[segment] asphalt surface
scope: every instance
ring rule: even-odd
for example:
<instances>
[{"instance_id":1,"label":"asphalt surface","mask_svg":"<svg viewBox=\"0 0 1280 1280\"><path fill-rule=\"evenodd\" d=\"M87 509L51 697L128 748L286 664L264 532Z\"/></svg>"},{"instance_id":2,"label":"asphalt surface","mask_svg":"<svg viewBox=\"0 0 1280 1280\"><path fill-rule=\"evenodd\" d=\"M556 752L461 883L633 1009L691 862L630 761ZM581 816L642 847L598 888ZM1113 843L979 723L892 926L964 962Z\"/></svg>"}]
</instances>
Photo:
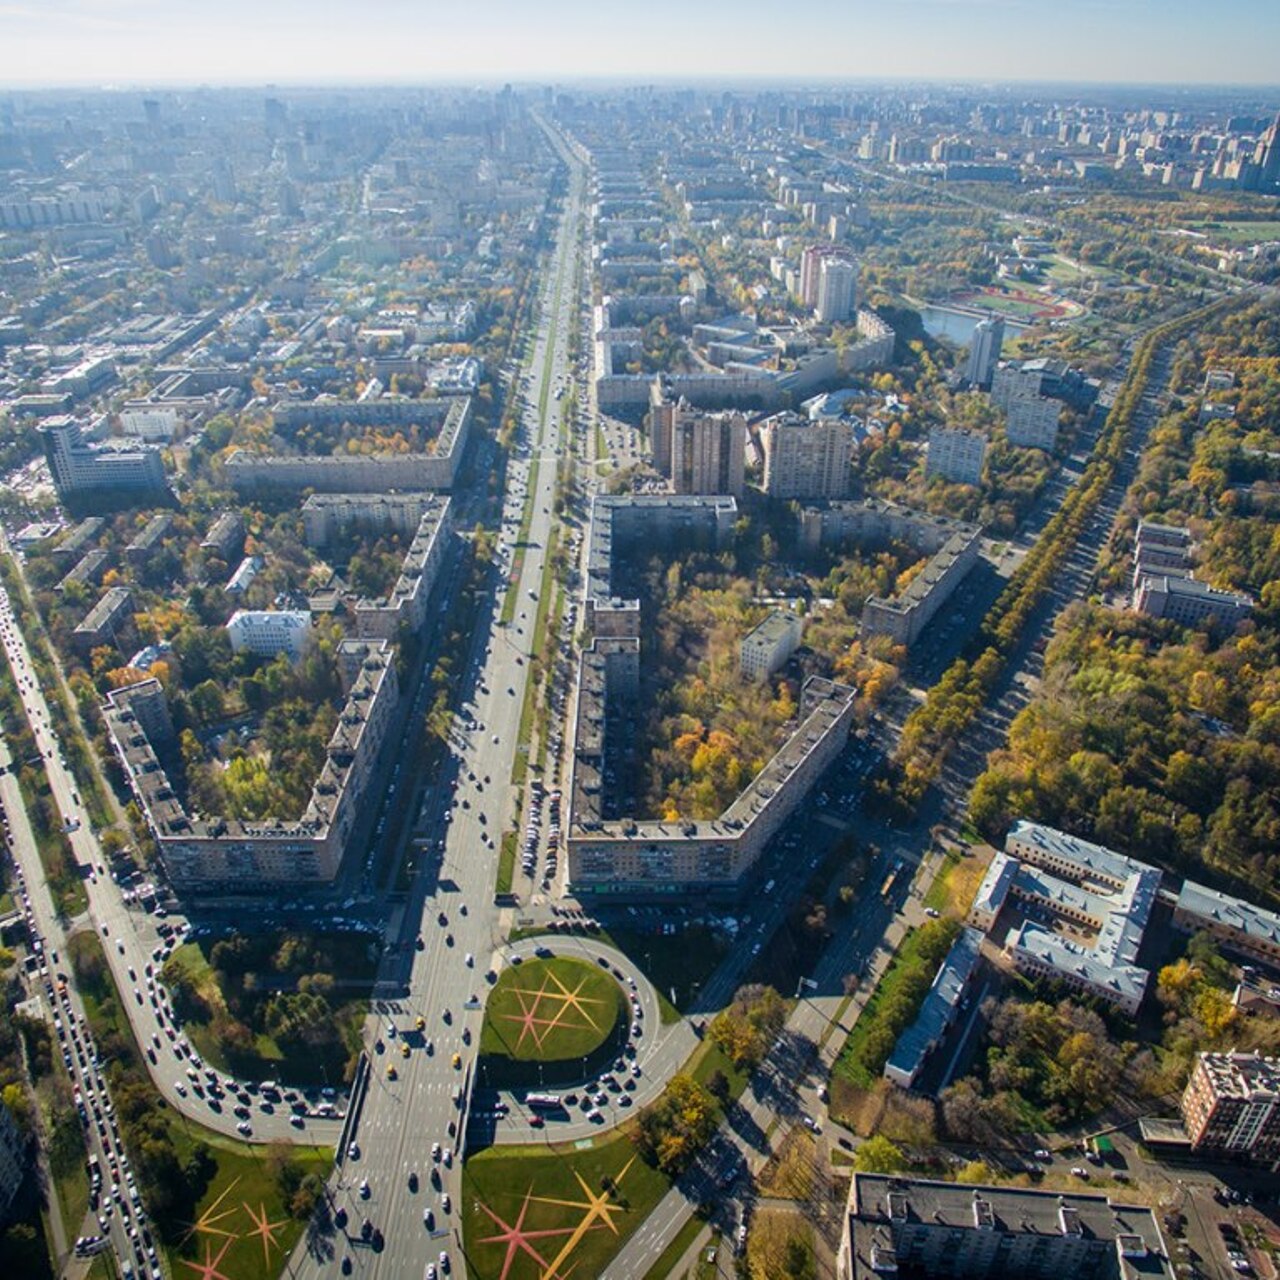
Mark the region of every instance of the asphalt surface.
<instances>
[{"instance_id":1,"label":"asphalt surface","mask_svg":"<svg viewBox=\"0 0 1280 1280\"><path fill-rule=\"evenodd\" d=\"M477 629L463 675L467 696L450 746L458 783L449 797L438 788L426 794L424 808L446 809L436 837L420 857L418 876L403 914L398 945L385 953L383 988L403 990L405 995L376 1002L366 1035L371 1065L368 1089L349 1130L359 1155L345 1151L328 1191L334 1221L345 1214L345 1227L309 1232L290 1263L293 1276L417 1277L445 1251L455 1269L462 1267L458 1206L462 1162L457 1156L478 1045L488 971L503 965L504 912L492 904L501 833L510 821L515 802L508 783L517 750L520 715L535 637L531 635L554 512L555 465L560 446L560 406L553 393L557 381L569 382L567 339L575 299L573 282L586 171L571 161L569 191L549 269L544 278L531 364L535 386L525 405L523 423L531 448L519 450L507 466L508 519L500 535L499 560L506 559L530 484L534 486L515 617L505 628L499 618L508 578L497 581L489 630ZM546 458L532 479L531 453ZM554 389L539 412L544 381ZM366 1218L371 1225L369 1241L360 1238ZM432 1159L433 1143L441 1147L441 1160Z\"/></svg>"}]
</instances>

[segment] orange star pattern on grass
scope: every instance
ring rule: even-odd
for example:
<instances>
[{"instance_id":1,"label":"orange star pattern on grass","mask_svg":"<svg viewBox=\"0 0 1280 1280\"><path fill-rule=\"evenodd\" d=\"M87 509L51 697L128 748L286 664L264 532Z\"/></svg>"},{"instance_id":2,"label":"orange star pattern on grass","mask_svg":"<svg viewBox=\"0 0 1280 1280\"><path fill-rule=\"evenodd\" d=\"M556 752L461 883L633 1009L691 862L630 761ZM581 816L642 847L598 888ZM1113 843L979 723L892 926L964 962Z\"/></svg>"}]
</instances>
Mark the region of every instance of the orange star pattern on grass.
<instances>
[{"instance_id":1,"label":"orange star pattern on grass","mask_svg":"<svg viewBox=\"0 0 1280 1280\"><path fill-rule=\"evenodd\" d=\"M263 1243L264 1264L269 1263L269 1251L272 1246L280 1247L276 1237L276 1231L287 1224L283 1221L272 1222L268 1220L264 1205L261 1201L257 1213L247 1202L242 1205L254 1224L254 1228L246 1233L246 1238L257 1237Z\"/></svg>"},{"instance_id":2,"label":"orange star pattern on grass","mask_svg":"<svg viewBox=\"0 0 1280 1280\"><path fill-rule=\"evenodd\" d=\"M499 1015L507 1021L515 1023L521 1028L516 1046L517 1050L522 1046L527 1035L533 1039L537 1048L541 1050L548 1036L561 1027L600 1029L598 1022L592 1017L586 1006L607 1004L604 998L584 996L581 992L588 979L584 977L572 991L553 973L547 972L539 989L513 988L512 992L520 1003L520 1012ZM542 1014L545 1005L554 1006L554 1012L550 1017ZM575 1023L565 1020L575 1013L584 1021ZM549 983L554 983L559 990L549 990Z\"/></svg>"}]
</instances>

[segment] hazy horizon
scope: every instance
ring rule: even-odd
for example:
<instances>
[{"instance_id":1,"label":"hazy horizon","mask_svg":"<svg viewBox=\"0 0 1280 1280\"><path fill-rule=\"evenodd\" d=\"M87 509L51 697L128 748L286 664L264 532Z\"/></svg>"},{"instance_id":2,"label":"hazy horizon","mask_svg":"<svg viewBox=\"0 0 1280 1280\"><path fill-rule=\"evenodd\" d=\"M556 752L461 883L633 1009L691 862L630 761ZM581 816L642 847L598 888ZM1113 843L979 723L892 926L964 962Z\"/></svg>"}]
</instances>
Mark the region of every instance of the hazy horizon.
<instances>
[{"instance_id":1,"label":"hazy horizon","mask_svg":"<svg viewBox=\"0 0 1280 1280\"><path fill-rule=\"evenodd\" d=\"M759 0L654 0L642 7L555 0L538 5L496 0L477 6L445 6L437 0L371 0L360 7L318 0L277 0L269 6L226 0L216 8L183 0L0 0L0 42L8 53L0 77L4 88L290 85L389 85L518 81L654 81L824 83L902 81L1263 89L1277 87L1280 9L1275 0L1085 0L813 0L799 13Z\"/></svg>"}]
</instances>

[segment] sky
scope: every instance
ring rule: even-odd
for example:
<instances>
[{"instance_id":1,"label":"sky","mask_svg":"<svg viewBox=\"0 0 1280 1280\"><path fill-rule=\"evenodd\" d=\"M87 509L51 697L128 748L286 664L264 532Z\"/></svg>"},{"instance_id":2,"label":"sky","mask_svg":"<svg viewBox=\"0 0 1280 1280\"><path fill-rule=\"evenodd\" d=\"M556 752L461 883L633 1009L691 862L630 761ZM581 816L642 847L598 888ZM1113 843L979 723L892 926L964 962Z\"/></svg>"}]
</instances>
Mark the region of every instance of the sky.
<instances>
[{"instance_id":1,"label":"sky","mask_svg":"<svg viewBox=\"0 0 1280 1280\"><path fill-rule=\"evenodd\" d=\"M535 81L544 80L912 79L1276 85L1280 80L1280 0L799 0L364 0L0 0L0 86L105 85Z\"/></svg>"}]
</instances>

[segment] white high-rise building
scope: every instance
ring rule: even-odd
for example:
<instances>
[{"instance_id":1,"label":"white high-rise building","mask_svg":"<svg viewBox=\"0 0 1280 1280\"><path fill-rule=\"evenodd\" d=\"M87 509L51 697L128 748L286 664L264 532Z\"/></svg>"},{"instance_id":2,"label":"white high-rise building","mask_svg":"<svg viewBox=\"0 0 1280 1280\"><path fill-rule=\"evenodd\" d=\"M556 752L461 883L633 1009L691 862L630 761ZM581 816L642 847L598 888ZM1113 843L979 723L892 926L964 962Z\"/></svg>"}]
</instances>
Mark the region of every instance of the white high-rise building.
<instances>
[{"instance_id":1,"label":"white high-rise building","mask_svg":"<svg viewBox=\"0 0 1280 1280\"><path fill-rule=\"evenodd\" d=\"M1002 318L990 315L975 326L966 369L966 377L972 386L985 389L990 387L994 370L999 359L1004 335L1004 322Z\"/></svg>"},{"instance_id":2,"label":"white high-rise building","mask_svg":"<svg viewBox=\"0 0 1280 1280\"><path fill-rule=\"evenodd\" d=\"M979 433L971 431L936 428L929 435L926 463L926 478L940 476L954 483L979 485L986 451L986 439Z\"/></svg>"},{"instance_id":3,"label":"white high-rise building","mask_svg":"<svg viewBox=\"0 0 1280 1280\"><path fill-rule=\"evenodd\" d=\"M819 276L816 316L821 323L833 323L849 319L855 313L857 264L845 258L827 256L822 259Z\"/></svg>"}]
</instances>

